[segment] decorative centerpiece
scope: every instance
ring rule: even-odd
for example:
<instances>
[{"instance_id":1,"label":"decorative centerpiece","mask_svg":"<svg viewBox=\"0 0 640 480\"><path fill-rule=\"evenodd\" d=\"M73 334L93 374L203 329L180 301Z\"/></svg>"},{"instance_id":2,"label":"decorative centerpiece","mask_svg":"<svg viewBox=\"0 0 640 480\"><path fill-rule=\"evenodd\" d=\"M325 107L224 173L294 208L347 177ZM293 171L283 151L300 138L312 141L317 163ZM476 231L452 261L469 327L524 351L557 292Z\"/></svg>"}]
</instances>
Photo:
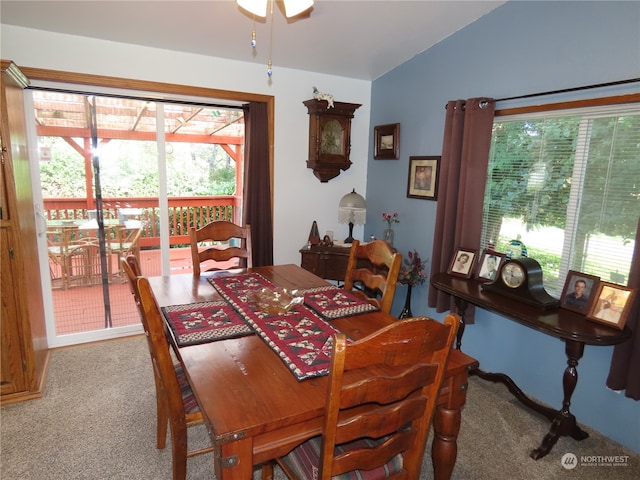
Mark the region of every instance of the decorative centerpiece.
<instances>
[{"instance_id":1,"label":"decorative centerpiece","mask_svg":"<svg viewBox=\"0 0 640 480\"><path fill-rule=\"evenodd\" d=\"M394 214L383 212L382 215L383 220L387 223L387 228L383 232L383 239L393 248L394 235L394 231L392 228L392 223L399 223L399 214L396 212L392 213Z\"/></svg>"},{"instance_id":2,"label":"decorative centerpiece","mask_svg":"<svg viewBox=\"0 0 640 480\"><path fill-rule=\"evenodd\" d=\"M283 314L288 312L296 306L301 304L305 301L303 296L298 296L298 290L289 291L283 288L268 289L263 287L262 289L252 292L248 296L248 301L253 304L261 311L268 314Z\"/></svg>"},{"instance_id":3,"label":"decorative centerpiece","mask_svg":"<svg viewBox=\"0 0 640 480\"><path fill-rule=\"evenodd\" d=\"M400 283L408 286L405 304L398 318L402 319L412 317L413 315L411 311L411 301L412 287L416 285L422 285L427 279L426 268L427 261L422 260L418 252L414 250L408 252L407 257L403 261L403 265L398 276L398 280Z\"/></svg>"}]
</instances>

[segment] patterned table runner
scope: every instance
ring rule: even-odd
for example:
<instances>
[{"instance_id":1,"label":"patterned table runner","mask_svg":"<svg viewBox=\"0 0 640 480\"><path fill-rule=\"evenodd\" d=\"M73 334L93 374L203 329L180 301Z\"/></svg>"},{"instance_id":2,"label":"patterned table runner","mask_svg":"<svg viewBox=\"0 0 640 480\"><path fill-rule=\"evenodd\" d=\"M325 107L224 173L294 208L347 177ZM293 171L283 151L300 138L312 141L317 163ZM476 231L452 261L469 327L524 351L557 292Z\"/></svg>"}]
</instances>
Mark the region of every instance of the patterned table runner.
<instances>
[{"instance_id":1,"label":"patterned table runner","mask_svg":"<svg viewBox=\"0 0 640 480\"><path fill-rule=\"evenodd\" d=\"M324 317L330 320L355 315L372 312L380 309L352 293L333 285L319 287L298 290L299 294L303 295L305 304Z\"/></svg>"},{"instance_id":2,"label":"patterned table runner","mask_svg":"<svg viewBox=\"0 0 640 480\"><path fill-rule=\"evenodd\" d=\"M258 289L275 287L272 283L261 275L254 273L209 278L209 281L225 299L229 301L262 338L279 356L298 380L327 374L329 368L333 335L338 332L312 310L302 305L298 305L286 314L268 314L261 311L254 305L248 301L249 294Z\"/></svg>"},{"instance_id":3,"label":"patterned table runner","mask_svg":"<svg viewBox=\"0 0 640 480\"><path fill-rule=\"evenodd\" d=\"M168 306L161 309L173 333L177 343L181 347L248 335L255 332L228 303L223 301L205 302L192 304Z\"/></svg>"}]
</instances>

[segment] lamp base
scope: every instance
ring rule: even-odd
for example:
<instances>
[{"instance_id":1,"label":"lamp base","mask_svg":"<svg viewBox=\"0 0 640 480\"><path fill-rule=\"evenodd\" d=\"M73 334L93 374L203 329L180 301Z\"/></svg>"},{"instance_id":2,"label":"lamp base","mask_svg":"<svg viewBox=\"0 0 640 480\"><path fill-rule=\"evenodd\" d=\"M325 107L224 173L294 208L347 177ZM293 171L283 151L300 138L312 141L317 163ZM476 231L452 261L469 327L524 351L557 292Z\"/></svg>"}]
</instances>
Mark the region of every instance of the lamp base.
<instances>
[{"instance_id":1,"label":"lamp base","mask_svg":"<svg viewBox=\"0 0 640 480\"><path fill-rule=\"evenodd\" d=\"M344 241L345 245L347 243L353 243L354 238L353 237L353 229L354 225L353 222L349 222L349 235Z\"/></svg>"}]
</instances>

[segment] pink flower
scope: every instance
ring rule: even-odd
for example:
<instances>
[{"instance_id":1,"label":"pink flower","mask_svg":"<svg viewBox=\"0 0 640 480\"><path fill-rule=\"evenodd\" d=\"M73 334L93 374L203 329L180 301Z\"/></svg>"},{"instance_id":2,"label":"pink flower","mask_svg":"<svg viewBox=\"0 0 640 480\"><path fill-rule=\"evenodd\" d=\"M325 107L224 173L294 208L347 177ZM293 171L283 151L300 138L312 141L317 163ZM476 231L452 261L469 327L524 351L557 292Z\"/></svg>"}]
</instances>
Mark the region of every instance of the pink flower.
<instances>
[{"instance_id":1,"label":"pink flower","mask_svg":"<svg viewBox=\"0 0 640 480\"><path fill-rule=\"evenodd\" d=\"M392 223L399 223L399 214L396 212L392 213L394 214L384 212L382 215L383 220L388 223L388 225L390 229Z\"/></svg>"}]
</instances>

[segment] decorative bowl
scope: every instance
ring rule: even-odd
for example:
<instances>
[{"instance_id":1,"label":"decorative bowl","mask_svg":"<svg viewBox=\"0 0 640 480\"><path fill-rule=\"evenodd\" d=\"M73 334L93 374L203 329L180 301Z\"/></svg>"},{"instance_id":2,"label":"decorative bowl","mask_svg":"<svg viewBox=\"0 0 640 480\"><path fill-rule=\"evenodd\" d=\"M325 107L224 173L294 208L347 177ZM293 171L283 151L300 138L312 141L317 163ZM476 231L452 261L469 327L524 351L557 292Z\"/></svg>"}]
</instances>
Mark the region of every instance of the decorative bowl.
<instances>
[{"instance_id":1,"label":"decorative bowl","mask_svg":"<svg viewBox=\"0 0 640 480\"><path fill-rule=\"evenodd\" d=\"M255 305L261 312L269 314L283 314L288 312L296 306L301 304L305 301L303 296L298 296L296 290L290 291L283 288L269 289L264 288L251 293L248 297L249 302Z\"/></svg>"}]
</instances>

